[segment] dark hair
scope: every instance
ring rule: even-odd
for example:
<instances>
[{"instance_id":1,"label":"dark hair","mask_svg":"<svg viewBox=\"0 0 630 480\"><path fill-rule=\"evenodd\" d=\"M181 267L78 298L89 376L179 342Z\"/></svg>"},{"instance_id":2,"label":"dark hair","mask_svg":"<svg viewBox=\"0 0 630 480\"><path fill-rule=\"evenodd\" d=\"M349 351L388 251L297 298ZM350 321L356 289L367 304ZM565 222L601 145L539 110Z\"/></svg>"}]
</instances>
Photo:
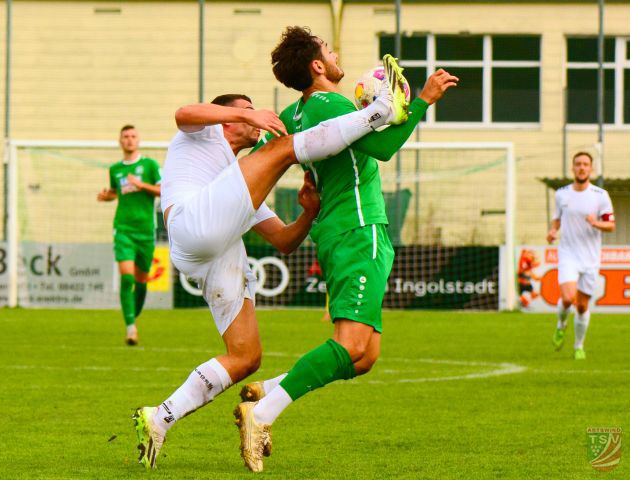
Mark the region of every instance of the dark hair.
<instances>
[{"instance_id":1,"label":"dark hair","mask_svg":"<svg viewBox=\"0 0 630 480\"><path fill-rule=\"evenodd\" d=\"M587 152L583 151L579 151L581 152L578 152L573 156L572 163L574 163L576 158L580 156L585 156L589 158L590 160L591 166L593 163L593 158L591 154Z\"/></svg>"},{"instance_id":2,"label":"dark hair","mask_svg":"<svg viewBox=\"0 0 630 480\"><path fill-rule=\"evenodd\" d=\"M126 131L128 130L135 129L135 126L131 125L132 124L128 124L126 125L125 125L121 128L120 133L121 134Z\"/></svg>"},{"instance_id":3,"label":"dark hair","mask_svg":"<svg viewBox=\"0 0 630 480\"><path fill-rule=\"evenodd\" d=\"M324 60L321 51L321 44L317 41L317 37L313 35L308 27L302 27L294 26L292 27L287 27L283 34L280 42L273 50L271 56L272 69L276 79L286 86L295 90L302 91L313 85L313 79L311 74L310 65L313 60Z\"/></svg>"},{"instance_id":4,"label":"dark hair","mask_svg":"<svg viewBox=\"0 0 630 480\"><path fill-rule=\"evenodd\" d=\"M247 95L241 94L225 94L217 96L214 100L210 103L223 106L229 106L233 104L237 100L244 100L252 103L251 99Z\"/></svg>"}]
</instances>

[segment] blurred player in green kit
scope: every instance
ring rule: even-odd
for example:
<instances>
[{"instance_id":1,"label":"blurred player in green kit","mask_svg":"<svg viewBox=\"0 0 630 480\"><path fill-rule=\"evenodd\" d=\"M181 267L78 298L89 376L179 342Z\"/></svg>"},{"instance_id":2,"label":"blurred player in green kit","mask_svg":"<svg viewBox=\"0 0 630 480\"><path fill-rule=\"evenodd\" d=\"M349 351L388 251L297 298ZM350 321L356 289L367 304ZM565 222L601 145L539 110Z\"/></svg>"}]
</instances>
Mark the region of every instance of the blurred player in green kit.
<instances>
[{"instance_id":1,"label":"blurred player in green kit","mask_svg":"<svg viewBox=\"0 0 630 480\"><path fill-rule=\"evenodd\" d=\"M440 68L429 77L418 97L408 106L407 121L364 136L337 155L320 162L303 165L311 174L321 198L321 210L309 233L317 246L317 256L323 272L329 297L329 312L335 328L331 339L303 355L288 372L274 379L245 385L241 394L243 401L234 412L241 435L241 453L247 467L256 472L263 470L263 457L271 453L271 426L284 409L307 393L337 380L348 379L369 372L379 356L382 330L381 308L395 253L387 234L387 220L377 160L388 161L402 146L414 130L429 106L439 100L449 88L455 87L459 79ZM271 55L274 75L284 85L301 93L300 98L281 113L280 117L290 134L307 130L327 120L355 111L355 104L339 93L339 84L345 73L338 64L338 57L321 38L311 34L308 28L288 27ZM384 70L396 96L405 97L402 70L391 55L384 55L383 60Z\"/></svg>"},{"instance_id":2,"label":"blurred player in green kit","mask_svg":"<svg viewBox=\"0 0 630 480\"><path fill-rule=\"evenodd\" d=\"M110 184L108 189L104 189L97 196L97 200L103 202L118 200L114 221L114 251L120 274L120 299L124 320L127 327L126 340L127 345L136 345L138 341L138 334L135 322L142 310L146 296L148 275L153 259L155 244L155 221L154 198L160 195L160 166L155 160L141 155L139 151L139 137L136 128L131 125L126 125L121 129L119 141L123 154L123 159L111 166L109 170Z\"/></svg>"}]
</instances>

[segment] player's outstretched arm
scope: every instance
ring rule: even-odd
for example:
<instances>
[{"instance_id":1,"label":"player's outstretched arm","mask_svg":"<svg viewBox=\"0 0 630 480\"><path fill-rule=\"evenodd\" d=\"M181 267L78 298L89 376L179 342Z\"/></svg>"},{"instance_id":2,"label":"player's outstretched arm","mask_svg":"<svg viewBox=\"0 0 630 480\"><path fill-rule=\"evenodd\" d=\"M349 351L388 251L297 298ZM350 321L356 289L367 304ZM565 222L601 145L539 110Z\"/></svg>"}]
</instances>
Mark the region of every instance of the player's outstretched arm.
<instances>
[{"instance_id":1,"label":"player's outstretched arm","mask_svg":"<svg viewBox=\"0 0 630 480\"><path fill-rule=\"evenodd\" d=\"M382 161L388 161L406 142L424 115L429 106L440 100L449 89L457 86L459 78L450 74L443 69L439 69L428 78L418 98L413 101L409 108L409 117L406 123L389 127L383 131L370 133L353 144L353 148Z\"/></svg>"},{"instance_id":2,"label":"player's outstretched arm","mask_svg":"<svg viewBox=\"0 0 630 480\"><path fill-rule=\"evenodd\" d=\"M319 195L308 171L304 178L304 183L298 194L298 200L300 204L304 209L301 215L292 223L288 225L277 217L273 217L258 224L253 229L282 253L287 254L291 253L297 249L307 236L313 221L319 213L320 201Z\"/></svg>"},{"instance_id":3,"label":"player's outstretched arm","mask_svg":"<svg viewBox=\"0 0 630 480\"><path fill-rule=\"evenodd\" d=\"M116 191L112 189L103 189L102 191L97 194L97 201L102 202L106 202L115 200L117 197Z\"/></svg>"},{"instance_id":4,"label":"player's outstretched arm","mask_svg":"<svg viewBox=\"0 0 630 480\"><path fill-rule=\"evenodd\" d=\"M286 135L286 130L283 123L275 112L267 110L257 110L218 105L214 104L194 104L178 108L175 114L175 118L178 128L183 131L189 133L193 133L201 130L207 126L225 123L245 123L272 133L277 136Z\"/></svg>"}]
</instances>

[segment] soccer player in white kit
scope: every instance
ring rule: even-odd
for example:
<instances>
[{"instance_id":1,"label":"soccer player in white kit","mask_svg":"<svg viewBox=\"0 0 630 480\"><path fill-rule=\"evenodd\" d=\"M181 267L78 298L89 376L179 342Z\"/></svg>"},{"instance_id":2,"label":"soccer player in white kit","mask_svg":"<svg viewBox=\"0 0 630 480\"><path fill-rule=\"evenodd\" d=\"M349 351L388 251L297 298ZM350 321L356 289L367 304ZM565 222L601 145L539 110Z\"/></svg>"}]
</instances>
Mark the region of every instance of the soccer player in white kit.
<instances>
[{"instance_id":1,"label":"soccer player in white kit","mask_svg":"<svg viewBox=\"0 0 630 480\"><path fill-rule=\"evenodd\" d=\"M574 324L575 333L574 356L576 360L585 359L584 342L590 319L589 302L594 291L599 271L601 252L601 232L612 232L615 228L614 214L611 199L605 190L590 183L593 159L589 153L579 152L574 155L572 165L574 182L557 190L555 195L556 209L547 238L548 242L553 243L560 236L558 251L558 280L561 296L558 302L558 319L552 342L557 351L563 346L568 314L572 305L576 305Z\"/></svg>"},{"instance_id":2,"label":"soccer player in white kit","mask_svg":"<svg viewBox=\"0 0 630 480\"><path fill-rule=\"evenodd\" d=\"M239 94L219 96L212 104L199 104L180 108L175 115L179 131L171 141L163 171L161 202L169 237L171 259L178 270L198 282L226 346L227 353L199 365L176 391L159 406L138 408L134 417L141 463L147 468L153 468L168 429L178 420L210 402L233 384L255 372L260 365L261 347L254 307L255 278L248 264L242 235L252 227L268 241L285 253L295 250L306 236L319 210L319 198L312 183L307 178L299 198L305 212L293 223L287 226L264 204L264 200L282 174L293 164L322 160L335 155L363 136L384 125L403 123L407 118L405 95L400 86L390 87L386 80L377 100L365 109L332 119L306 131L287 137L284 125L273 111L254 110L248 97ZM237 160L238 151L256 144L261 129L274 133L277 137L255 152Z\"/></svg>"}]
</instances>

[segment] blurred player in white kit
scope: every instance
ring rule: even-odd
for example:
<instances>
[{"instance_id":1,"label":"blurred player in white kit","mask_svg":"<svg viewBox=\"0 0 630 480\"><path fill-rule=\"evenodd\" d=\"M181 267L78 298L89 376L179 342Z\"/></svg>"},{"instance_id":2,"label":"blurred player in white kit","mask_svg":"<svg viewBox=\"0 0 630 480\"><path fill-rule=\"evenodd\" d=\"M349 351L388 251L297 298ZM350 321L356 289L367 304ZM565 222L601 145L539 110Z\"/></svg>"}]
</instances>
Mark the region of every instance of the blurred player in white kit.
<instances>
[{"instance_id":1,"label":"blurred player in white kit","mask_svg":"<svg viewBox=\"0 0 630 480\"><path fill-rule=\"evenodd\" d=\"M558 280L561 296L558 303L558 319L552 342L556 350L560 350L563 346L568 315L573 304L576 306L574 325L575 332L574 355L575 360L582 360L586 358L584 343L590 319L589 302L594 292L599 271L601 252L601 232L613 232L615 228L614 214L611 200L606 190L591 184L590 179L593 166L593 158L589 153L579 152L574 155L572 163L574 182L557 190L555 195L556 209L547 238L548 243L553 243L560 236L558 251L559 262L558 271Z\"/></svg>"}]
</instances>

